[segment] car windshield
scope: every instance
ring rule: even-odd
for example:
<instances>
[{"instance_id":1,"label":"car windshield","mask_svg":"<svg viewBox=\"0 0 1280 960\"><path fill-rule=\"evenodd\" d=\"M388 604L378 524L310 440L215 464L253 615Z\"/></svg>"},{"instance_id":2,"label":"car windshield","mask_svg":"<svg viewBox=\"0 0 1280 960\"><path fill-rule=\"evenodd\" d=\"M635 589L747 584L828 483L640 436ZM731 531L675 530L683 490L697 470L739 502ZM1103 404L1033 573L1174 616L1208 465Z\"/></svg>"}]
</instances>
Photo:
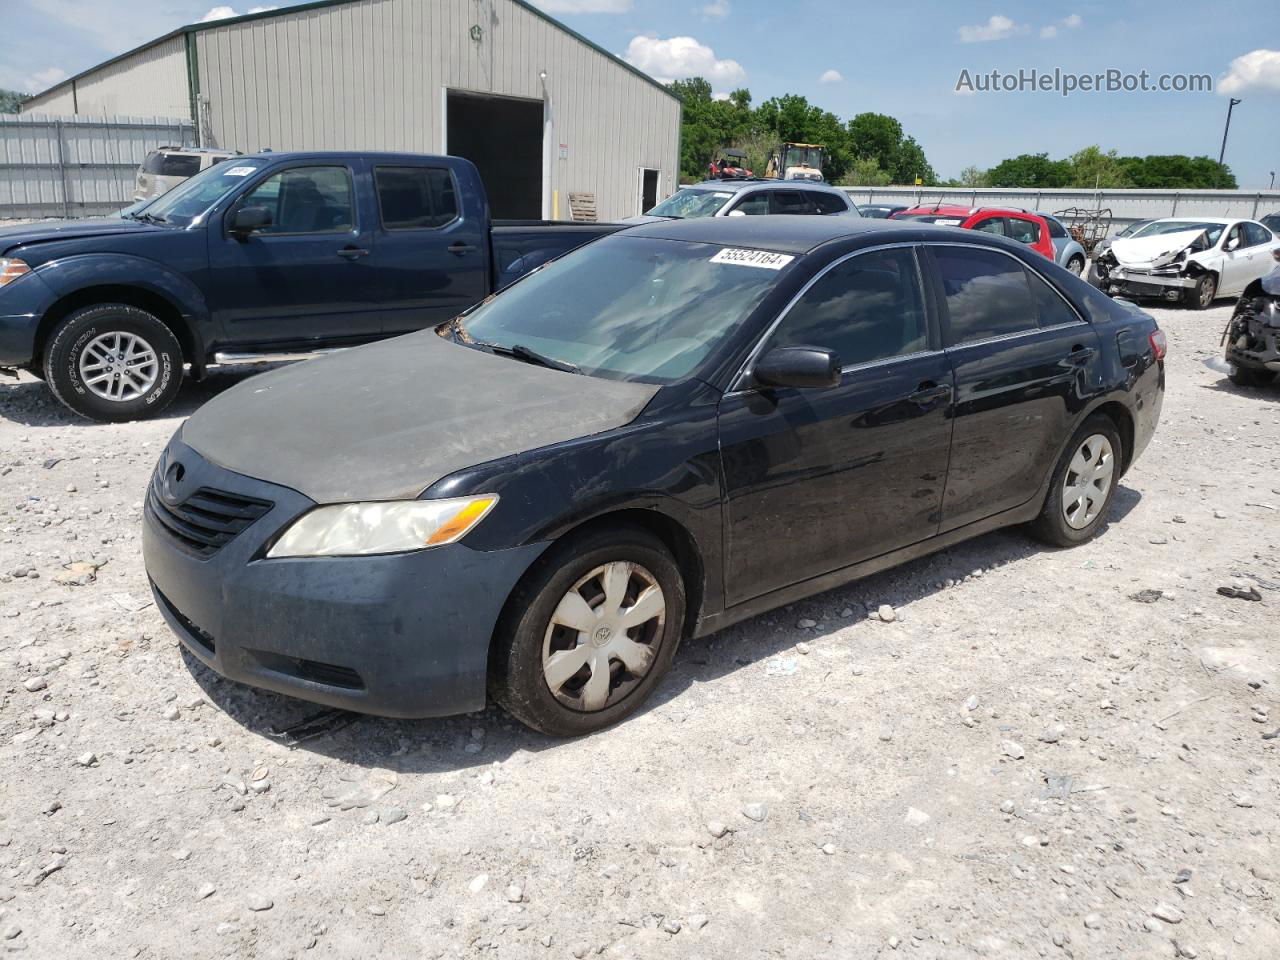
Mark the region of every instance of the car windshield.
<instances>
[{"instance_id":1,"label":"car windshield","mask_svg":"<svg viewBox=\"0 0 1280 960\"><path fill-rule=\"evenodd\" d=\"M683 188L647 212L647 215L676 218L696 218L712 216L733 198L733 192L716 190Z\"/></svg>"},{"instance_id":2,"label":"car windshield","mask_svg":"<svg viewBox=\"0 0 1280 960\"><path fill-rule=\"evenodd\" d=\"M237 158L235 165L221 164L210 167L180 184L150 203L137 215L145 219L152 218L181 226L187 226L199 219L217 202L251 175L268 163L265 159Z\"/></svg>"},{"instance_id":3,"label":"car windshield","mask_svg":"<svg viewBox=\"0 0 1280 960\"><path fill-rule=\"evenodd\" d=\"M1194 221L1176 220L1163 220L1150 223L1133 233L1132 238L1138 238L1197 230L1206 231L1209 246L1215 245L1224 229L1225 224Z\"/></svg>"},{"instance_id":4,"label":"car windshield","mask_svg":"<svg viewBox=\"0 0 1280 960\"><path fill-rule=\"evenodd\" d=\"M924 214L904 213L899 212L894 218L900 220L910 220L937 224L947 226L957 226L962 223L964 218L952 215L929 213Z\"/></svg>"},{"instance_id":5,"label":"car windshield","mask_svg":"<svg viewBox=\"0 0 1280 960\"><path fill-rule=\"evenodd\" d=\"M1138 221L1126 227L1115 236L1118 238L1126 238L1133 235L1152 221L1142 220L1144 221Z\"/></svg>"},{"instance_id":6,"label":"car windshield","mask_svg":"<svg viewBox=\"0 0 1280 960\"><path fill-rule=\"evenodd\" d=\"M461 341L525 354L535 352L552 364L571 365L585 374L611 379L667 384L689 377L719 343L751 313L796 258L787 255L708 244L616 235L591 243L538 270L440 330L442 336L453 331Z\"/></svg>"}]
</instances>

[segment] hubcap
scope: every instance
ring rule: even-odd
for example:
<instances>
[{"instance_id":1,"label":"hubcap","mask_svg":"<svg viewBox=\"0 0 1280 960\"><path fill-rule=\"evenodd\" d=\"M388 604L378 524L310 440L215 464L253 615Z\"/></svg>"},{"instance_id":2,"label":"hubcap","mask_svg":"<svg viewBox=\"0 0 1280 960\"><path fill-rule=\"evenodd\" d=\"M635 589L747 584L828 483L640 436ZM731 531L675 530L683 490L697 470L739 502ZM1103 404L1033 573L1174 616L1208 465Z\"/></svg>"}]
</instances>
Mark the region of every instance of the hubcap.
<instances>
[{"instance_id":1,"label":"hubcap","mask_svg":"<svg viewBox=\"0 0 1280 960\"><path fill-rule=\"evenodd\" d=\"M665 621L665 597L655 578L643 565L617 560L596 567L579 580L561 599L550 619L544 639L542 659L545 683L559 702L583 713L600 711L624 699L644 678L653 666Z\"/></svg>"},{"instance_id":2,"label":"hubcap","mask_svg":"<svg viewBox=\"0 0 1280 960\"><path fill-rule=\"evenodd\" d=\"M78 366L81 380L92 393L103 399L114 402L130 401L145 395L157 382L159 371L158 358L153 348L142 338L128 332L112 331L101 335L90 341L81 353Z\"/></svg>"},{"instance_id":3,"label":"hubcap","mask_svg":"<svg viewBox=\"0 0 1280 960\"><path fill-rule=\"evenodd\" d=\"M1101 434L1095 434L1084 440L1073 457L1067 471L1062 490L1062 506L1064 517L1068 525L1075 529L1082 529L1094 521L1106 503L1114 470L1114 456L1112 447L1107 437Z\"/></svg>"}]
</instances>

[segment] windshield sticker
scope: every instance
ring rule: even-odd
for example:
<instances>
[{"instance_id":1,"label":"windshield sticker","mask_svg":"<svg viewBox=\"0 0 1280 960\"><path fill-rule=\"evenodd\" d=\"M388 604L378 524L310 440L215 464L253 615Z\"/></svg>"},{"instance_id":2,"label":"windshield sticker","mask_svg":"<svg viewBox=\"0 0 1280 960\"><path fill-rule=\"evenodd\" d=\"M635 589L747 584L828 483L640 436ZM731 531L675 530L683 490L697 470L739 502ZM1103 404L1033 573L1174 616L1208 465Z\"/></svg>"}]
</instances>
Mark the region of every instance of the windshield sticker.
<instances>
[{"instance_id":1,"label":"windshield sticker","mask_svg":"<svg viewBox=\"0 0 1280 960\"><path fill-rule=\"evenodd\" d=\"M732 198L733 194L731 193L719 192L715 192L713 195L714 197L722 199L728 199Z\"/></svg>"},{"instance_id":2,"label":"windshield sticker","mask_svg":"<svg viewBox=\"0 0 1280 960\"><path fill-rule=\"evenodd\" d=\"M252 166L238 166L227 169L223 173L224 176L229 176L240 177L248 175L254 172L256 168Z\"/></svg>"},{"instance_id":3,"label":"windshield sticker","mask_svg":"<svg viewBox=\"0 0 1280 960\"><path fill-rule=\"evenodd\" d=\"M712 258L710 263L740 265L773 270L780 270L793 260L793 256L758 250L731 248L723 248Z\"/></svg>"},{"instance_id":4,"label":"windshield sticker","mask_svg":"<svg viewBox=\"0 0 1280 960\"><path fill-rule=\"evenodd\" d=\"M962 221L959 219L947 219L941 218L934 221L936 225L941 225L948 226L959 225Z\"/></svg>"}]
</instances>

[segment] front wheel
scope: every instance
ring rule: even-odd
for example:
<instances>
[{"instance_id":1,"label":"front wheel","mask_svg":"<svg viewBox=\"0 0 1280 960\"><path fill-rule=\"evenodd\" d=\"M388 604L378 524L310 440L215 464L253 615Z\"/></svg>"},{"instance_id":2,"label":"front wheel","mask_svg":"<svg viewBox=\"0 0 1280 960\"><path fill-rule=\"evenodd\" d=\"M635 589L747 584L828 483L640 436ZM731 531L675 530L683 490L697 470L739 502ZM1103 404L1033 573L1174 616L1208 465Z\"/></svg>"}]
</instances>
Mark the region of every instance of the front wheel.
<instances>
[{"instance_id":1,"label":"front wheel","mask_svg":"<svg viewBox=\"0 0 1280 960\"><path fill-rule=\"evenodd\" d=\"M665 546L648 532L632 527L607 527L573 537L552 548L513 595L499 623L491 665L490 688L496 699L515 717L533 729L554 736L576 736L594 732L627 717L641 706L671 665L683 630L686 591L680 569Z\"/></svg>"},{"instance_id":2,"label":"front wheel","mask_svg":"<svg viewBox=\"0 0 1280 960\"><path fill-rule=\"evenodd\" d=\"M1229 370L1229 378L1235 385L1243 387L1259 387L1268 385L1275 380L1276 374L1270 371L1238 366L1233 364Z\"/></svg>"},{"instance_id":3,"label":"front wheel","mask_svg":"<svg viewBox=\"0 0 1280 960\"><path fill-rule=\"evenodd\" d=\"M177 396L183 376L183 359L180 344L172 331L153 314L125 304L104 304L82 308L65 317L54 330L44 356L44 378L57 398L71 410L89 419L105 422L121 422L154 416Z\"/></svg>"},{"instance_id":4,"label":"front wheel","mask_svg":"<svg viewBox=\"0 0 1280 960\"><path fill-rule=\"evenodd\" d=\"M1194 287L1185 291L1186 305L1194 309L1207 309L1212 305L1217 293L1217 279L1211 274L1203 274L1197 281Z\"/></svg>"},{"instance_id":5,"label":"front wheel","mask_svg":"<svg viewBox=\"0 0 1280 960\"><path fill-rule=\"evenodd\" d=\"M1119 479L1122 460L1122 442L1115 424L1108 416L1096 415L1087 419L1068 444L1051 477L1048 495L1040 515L1032 524L1032 532L1040 539L1052 545L1063 547L1075 546L1093 538L1104 524Z\"/></svg>"},{"instance_id":6,"label":"front wheel","mask_svg":"<svg viewBox=\"0 0 1280 960\"><path fill-rule=\"evenodd\" d=\"M1065 268L1077 276L1082 276L1085 266L1085 259L1079 255L1075 255L1070 258Z\"/></svg>"}]
</instances>

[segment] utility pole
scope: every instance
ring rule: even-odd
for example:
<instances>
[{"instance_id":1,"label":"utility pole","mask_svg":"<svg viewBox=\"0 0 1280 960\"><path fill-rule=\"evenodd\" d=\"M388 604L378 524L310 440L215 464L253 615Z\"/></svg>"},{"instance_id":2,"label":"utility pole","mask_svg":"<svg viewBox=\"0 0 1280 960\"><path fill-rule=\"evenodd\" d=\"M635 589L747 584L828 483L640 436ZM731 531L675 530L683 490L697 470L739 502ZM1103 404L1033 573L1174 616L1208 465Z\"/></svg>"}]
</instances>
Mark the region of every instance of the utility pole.
<instances>
[{"instance_id":1,"label":"utility pole","mask_svg":"<svg viewBox=\"0 0 1280 960\"><path fill-rule=\"evenodd\" d=\"M1220 152L1219 161L1220 165L1224 162L1225 150L1231 117L1234 106L1240 104L1242 100L1234 98L1229 98L1229 105Z\"/></svg>"}]
</instances>

